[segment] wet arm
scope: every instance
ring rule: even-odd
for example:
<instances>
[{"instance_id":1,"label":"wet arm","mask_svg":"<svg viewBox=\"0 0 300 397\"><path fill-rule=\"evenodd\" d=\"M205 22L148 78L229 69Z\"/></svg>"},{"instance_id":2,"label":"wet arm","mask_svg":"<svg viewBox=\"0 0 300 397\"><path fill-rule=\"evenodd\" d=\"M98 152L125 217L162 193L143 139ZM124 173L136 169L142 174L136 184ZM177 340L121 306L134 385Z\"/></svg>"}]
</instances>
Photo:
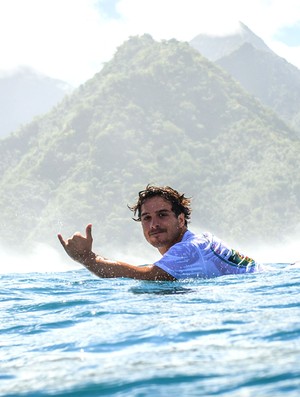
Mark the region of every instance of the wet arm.
<instances>
[{"instance_id":1,"label":"wet arm","mask_svg":"<svg viewBox=\"0 0 300 397\"><path fill-rule=\"evenodd\" d=\"M126 263L119 261L115 261L108 259L102 257L92 252L81 262L86 268L97 276L103 278L116 278L120 277L136 279L142 280L163 281L174 281L175 279L169 274L155 265L151 265L139 267Z\"/></svg>"}]
</instances>

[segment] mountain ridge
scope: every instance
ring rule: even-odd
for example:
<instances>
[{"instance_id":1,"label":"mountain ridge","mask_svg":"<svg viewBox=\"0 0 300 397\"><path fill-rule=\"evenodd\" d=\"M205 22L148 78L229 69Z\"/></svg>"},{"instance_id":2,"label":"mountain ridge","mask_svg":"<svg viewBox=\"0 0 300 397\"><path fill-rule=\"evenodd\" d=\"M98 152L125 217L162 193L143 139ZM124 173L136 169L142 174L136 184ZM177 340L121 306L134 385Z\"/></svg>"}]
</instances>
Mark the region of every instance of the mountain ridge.
<instances>
[{"instance_id":1,"label":"mountain ridge","mask_svg":"<svg viewBox=\"0 0 300 397\"><path fill-rule=\"evenodd\" d=\"M254 33L243 23L239 21L239 27L236 32L225 35L220 36L211 34L199 34L189 41L190 45L197 50L204 56L210 60L214 62L233 52L239 48L245 43L251 43L255 48L272 53L273 52L265 43L261 38Z\"/></svg>"},{"instance_id":2,"label":"mountain ridge","mask_svg":"<svg viewBox=\"0 0 300 397\"><path fill-rule=\"evenodd\" d=\"M55 105L66 95L72 91L72 87L67 83L60 80L51 78L41 74L28 67L20 67L17 70L0 74L0 81L0 138L6 136L24 124L31 122L33 118L45 113L50 110Z\"/></svg>"},{"instance_id":3,"label":"mountain ridge","mask_svg":"<svg viewBox=\"0 0 300 397\"><path fill-rule=\"evenodd\" d=\"M26 246L37 240L56 246L56 233L70 234L91 222L101 231L101 244L114 250L115 241L123 242L124 249L131 245L139 247L140 231L131 225L127 205L135 200L136 193L149 183L168 184L194 197L193 228L204 228L238 242L271 240L292 232L298 227L297 216L300 212L300 182L296 171L299 165L299 140L292 130L272 112L248 94L223 70L205 58L186 43L171 40L158 43L148 35L139 37L133 37L120 46L112 60L105 65L102 70L67 97L50 112L34 121L0 142L0 168L3 175L0 184L0 204L5 210L1 219L2 240L9 244L22 244Z\"/></svg>"},{"instance_id":4,"label":"mountain ridge","mask_svg":"<svg viewBox=\"0 0 300 397\"><path fill-rule=\"evenodd\" d=\"M300 70L275 53L257 36L246 26L240 22L240 33L233 34L221 37L216 37L212 35L200 35L191 40L190 44L203 55L224 69L237 81L243 86L246 91L261 101L263 105L268 107L276 113L293 129L295 129L300 137L300 109L298 105L300 98ZM211 48L218 56L213 56L210 52Z\"/></svg>"},{"instance_id":5,"label":"mountain ridge","mask_svg":"<svg viewBox=\"0 0 300 397\"><path fill-rule=\"evenodd\" d=\"M251 44L246 43L237 50L223 58L218 60L217 64L227 71L238 81L239 81L246 90L260 99L262 103L271 108L284 120L300 133L300 111L299 107L300 99L300 71L294 66L288 63L285 59L281 58L274 54L255 49Z\"/></svg>"}]
</instances>

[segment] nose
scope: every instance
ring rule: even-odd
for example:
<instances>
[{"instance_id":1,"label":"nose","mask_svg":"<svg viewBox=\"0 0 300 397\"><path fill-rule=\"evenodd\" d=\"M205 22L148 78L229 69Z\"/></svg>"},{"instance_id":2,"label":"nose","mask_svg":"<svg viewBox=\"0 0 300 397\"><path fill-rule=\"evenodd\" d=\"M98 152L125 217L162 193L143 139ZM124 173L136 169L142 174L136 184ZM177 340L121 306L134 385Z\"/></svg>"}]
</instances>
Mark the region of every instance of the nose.
<instances>
[{"instance_id":1,"label":"nose","mask_svg":"<svg viewBox=\"0 0 300 397\"><path fill-rule=\"evenodd\" d=\"M150 228L153 229L155 229L159 227L159 217L155 216L153 217L152 218L150 224Z\"/></svg>"}]
</instances>

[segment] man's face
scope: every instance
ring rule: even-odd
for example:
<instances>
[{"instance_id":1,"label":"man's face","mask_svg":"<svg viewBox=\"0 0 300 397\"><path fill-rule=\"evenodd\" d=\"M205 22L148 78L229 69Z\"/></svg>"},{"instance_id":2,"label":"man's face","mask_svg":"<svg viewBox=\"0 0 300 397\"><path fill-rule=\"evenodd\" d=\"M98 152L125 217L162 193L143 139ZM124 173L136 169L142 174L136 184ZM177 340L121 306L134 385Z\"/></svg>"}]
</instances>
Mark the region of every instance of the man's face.
<instances>
[{"instance_id":1,"label":"man's face","mask_svg":"<svg viewBox=\"0 0 300 397\"><path fill-rule=\"evenodd\" d=\"M159 250L161 254L164 254L171 246L180 241L181 241L183 234L186 230L184 214L180 214L177 218L172 209L172 204L167 200L159 196L155 196L147 199L141 206L141 220L144 236L148 242Z\"/></svg>"}]
</instances>

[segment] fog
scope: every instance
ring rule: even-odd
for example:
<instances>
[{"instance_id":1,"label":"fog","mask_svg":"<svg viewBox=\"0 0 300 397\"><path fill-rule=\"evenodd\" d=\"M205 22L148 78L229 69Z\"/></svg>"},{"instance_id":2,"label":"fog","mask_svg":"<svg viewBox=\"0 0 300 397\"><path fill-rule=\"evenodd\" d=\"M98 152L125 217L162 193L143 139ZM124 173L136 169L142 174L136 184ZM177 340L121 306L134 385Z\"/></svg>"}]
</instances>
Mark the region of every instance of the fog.
<instances>
[{"instance_id":1,"label":"fog","mask_svg":"<svg viewBox=\"0 0 300 397\"><path fill-rule=\"evenodd\" d=\"M58 241L58 248L56 249L46 244L39 243L33 244L34 248L29 253L15 252L5 247L5 245L0 243L0 274L21 273L29 273L36 272L40 273L73 271L83 269L84 267L70 258L60 246ZM130 254L130 248L125 252L120 249L114 250L114 253L108 251L101 253L105 256L115 260L118 260L135 265L143 265L157 260L160 256L157 251L146 246L144 251L134 253L133 247ZM149 255L144 253L149 250ZM94 249L96 253L100 252L96 249Z\"/></svg>"},{"instance_id":2,"label":"fog","mask_svg":"<svg viewBox=\"0 0 300 397\"><path fill-rule=\"evenodd\" d=\"M65 254L63 250L55 249L45 244L36 244L30 253L22 254L22 252L14 252L10 251L2 245L0 245L0 274L21 273L29 273L36 272L40 273L55 272L63 272L83 269L83 266L75 262ZM243 247L242 253L254 258L258 263L293 263L300 260L299 245L300 237L290 242L280 246L278 245ZM159 253L151 247L148 247L145 241L145 250L133 253L135 248L131 247L131 252L125 252L120 249L115 249L114 254L108 252L110 259L118 260L135 265L142 265L152 263L160 257ZM102 255L107 255L104 251ZM241 249L235 246L234 248Z\"/></svg>"},{"instance_id":3,"label":"fog","mask_svg":"<svg viewBox=\"0 0 300 397\"><path fill-rule=\"evenodd\" d=\"M299 246L300 238L296 239L298 240L294 240L288 243L284 243L280 246L278 243L273 245L263 246L249 247L249 251L246 252L247 255L254 257L257 262L262 263L293 263L300 260Z\"/></svg>"},{"instance_id":4,"label":"fog","mask_svg":"<svg viewBox=\"0 0 300 397\"><path fill-rule=\"evenodd\" d=\"M68 257L64 259L58 250L44 244L36 244L34 248L30 253L22 254L22 252L14 252L14 253L0 245L0 274L16 273L47 272L60 272L78 269L81 269L80 265L74 262Z\"/></svg>"}]
</instances>

